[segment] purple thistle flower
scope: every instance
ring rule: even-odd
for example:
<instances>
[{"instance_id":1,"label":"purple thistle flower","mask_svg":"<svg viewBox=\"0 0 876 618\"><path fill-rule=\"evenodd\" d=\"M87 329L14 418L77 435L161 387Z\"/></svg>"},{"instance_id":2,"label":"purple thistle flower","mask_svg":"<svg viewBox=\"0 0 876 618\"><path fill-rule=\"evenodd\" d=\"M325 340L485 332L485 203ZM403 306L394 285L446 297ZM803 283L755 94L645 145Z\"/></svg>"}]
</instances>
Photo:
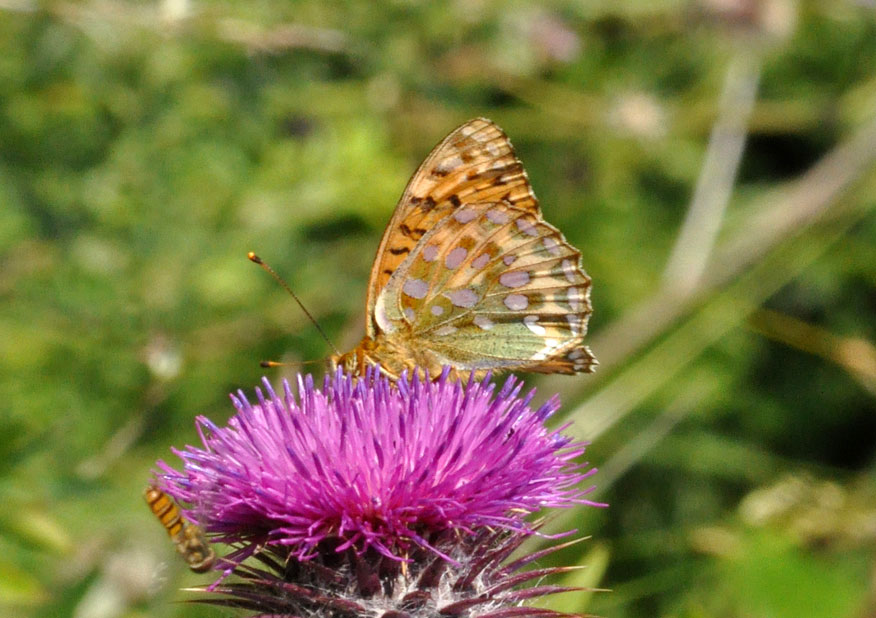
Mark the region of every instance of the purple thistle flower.
<instances>
[{"instance_id":1,"label":"purple thistle flower","mask_svg":"<svg viewBox=\"0 0 876 618\"><path fill-rule=\"evenodd\" d=\"M521 382L511 376L497 394L492 381L462 383L448 379L447 371L435 382L403 377L395 385L375 371L358 380L338 372L316 389L310 376L298 378L298 398L284 380L282 396L265 379L253 405L240 391L231 398L238 412L223 428L200 416L197 423L203 446L173 451L185 462L182 473L159 460L161 489L188 507L186 514L204 528L213 540L235 548L216 567L239 575L241 582L214 585L210 590L227 595L205 601L252 609L264 614L295 616L323 612L354 617L373 613L377 597L383 614L407 613L482 616L545 615L545 609L518 607L524 598L560 591L549 585L523 591L511 588L558 568L514 574L537 555L504 565L507 556L538 529L526 516L545 508L590 504L585 495L593 489L577 487L596 470L575 462L586 447L543 424L560 406L556 396L534 411L529 406L535 391L520 398Z\"/></svg>"}]
</instances>

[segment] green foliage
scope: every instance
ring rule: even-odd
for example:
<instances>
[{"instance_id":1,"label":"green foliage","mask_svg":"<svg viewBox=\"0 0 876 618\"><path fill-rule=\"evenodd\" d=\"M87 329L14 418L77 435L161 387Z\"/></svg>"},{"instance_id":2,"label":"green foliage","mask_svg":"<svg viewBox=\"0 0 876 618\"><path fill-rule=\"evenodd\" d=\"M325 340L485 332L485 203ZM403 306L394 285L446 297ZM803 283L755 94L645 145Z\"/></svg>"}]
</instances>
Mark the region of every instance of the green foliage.
<instances>
[{"instance_id":1,"label":"green foliage","mask_svg":"<svg viewBox=\"0 0 876 618\"><path fill-rule=\"evenodd\" d=\"M407 179L434 143L462 121L482 114L498 122L513 139L546 215L581 252L594 283L591 340L603 365L594 377L542 379L542 393L560 390L577 434L595 441L588 455L603 470L595 481L611 509L559 518L595 538L556 558L594 567L568 581L614 591L558 597L554 607L609 616L858 617L873 613L876 424L876 240L875 195L876 15L868 3L778 0L674 2L228 3L22 2L0 5L0 488L0 609L5 615L214 616L214 610L177 604L179 587L205 581L183 567L139 496L155 460L196 439L192 419L199 413L220 421L231 413L227 392L257 384L260 359L323 359L331 352L285 293L244 257L254 249L287 279L340 348L359 340L370 259ZM707 256L705 274L674 289L663 275L698 182L716 183L703 168L712 127L726 119L720 93L736 69L757 81L757 96L742 125L747 144L714 244L684 253L689 262ZM836 162L814 176L811 169L829 153ZM737 164L725 152L719 170Z\"/></svg>"}]
</instances>

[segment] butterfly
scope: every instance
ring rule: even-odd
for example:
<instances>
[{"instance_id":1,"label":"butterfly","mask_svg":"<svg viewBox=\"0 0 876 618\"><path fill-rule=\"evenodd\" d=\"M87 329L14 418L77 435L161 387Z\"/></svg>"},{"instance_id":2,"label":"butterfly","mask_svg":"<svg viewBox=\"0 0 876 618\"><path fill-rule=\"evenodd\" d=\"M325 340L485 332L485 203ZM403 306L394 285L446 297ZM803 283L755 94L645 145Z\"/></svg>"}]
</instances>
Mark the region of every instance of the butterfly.
<instances>
[{"instance_id":1,"label":"butterfly","mask_svg":"<svg viewBox=\"0 0 876 618\"><path fill-rule=\"evenodd\" d=\"M518 371L570 374L593 371L598 362L582 342L592 310L590 300L591 280L581 267L579 251L570 245L559 230L545 221L522 164L503 130L488 119L476 118L455 129L434 148L411 178L384 233L371 270L367 296L366 336L352 351L330 357L330 366L361 376L368 367L379 365L381 373L395 380L406 370L438 376L445 365L451 366L454 378L481 377L488 372Z\"/></svg>"}]
</instances>

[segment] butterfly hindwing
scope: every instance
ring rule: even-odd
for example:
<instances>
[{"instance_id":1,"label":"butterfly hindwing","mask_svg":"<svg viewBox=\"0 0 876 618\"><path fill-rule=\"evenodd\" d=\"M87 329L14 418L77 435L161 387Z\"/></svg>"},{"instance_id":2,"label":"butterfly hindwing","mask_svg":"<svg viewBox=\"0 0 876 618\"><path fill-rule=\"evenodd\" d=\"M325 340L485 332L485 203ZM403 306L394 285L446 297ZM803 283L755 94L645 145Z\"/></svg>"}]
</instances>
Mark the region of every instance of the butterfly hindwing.
<instances>
[{"instance_id":1,"label":"butterfly hindwing","mask_svg":"<svg viewBox=\"0 0 876 618\"><path fill-rule=\"evenodd\" d=\"M567 243L560 232L533 213L504 202L466 205L433 227L414 248L389 281L378 304L385 309L379 320L390 338L393 332L409 332L411 337L450 364L468 368L517 369L569 373L589 370L593 358L581 344L591 310L589 299L590 280L580 268L580 253Z\"/></svg>"}]
</instances>

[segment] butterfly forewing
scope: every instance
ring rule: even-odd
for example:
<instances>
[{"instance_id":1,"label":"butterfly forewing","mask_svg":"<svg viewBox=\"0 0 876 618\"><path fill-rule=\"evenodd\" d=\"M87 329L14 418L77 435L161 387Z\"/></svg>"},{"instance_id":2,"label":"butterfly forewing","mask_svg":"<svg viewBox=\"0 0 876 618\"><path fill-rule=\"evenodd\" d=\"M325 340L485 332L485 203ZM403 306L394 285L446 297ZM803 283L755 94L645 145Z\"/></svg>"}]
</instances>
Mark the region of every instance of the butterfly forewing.
<instances>
[{"instance_id":1,"label":"butterfly forewing","mask_svg":"<svg viewBox=\"0 0 876 618\"><path fill-rule=\"evenodd\" d=\"M459 127L448 135L429 155L410 180L385 231L371 272L367 305L368 313L372 315L378 294L385 286L392 275L422 238L440 221L454 212L463 204L491 202L503 199L521 209L537 213L538 206L522 165L516 156L508 138L498 126L486 119L477 118Z\"/></svg>"}]
</instances>

